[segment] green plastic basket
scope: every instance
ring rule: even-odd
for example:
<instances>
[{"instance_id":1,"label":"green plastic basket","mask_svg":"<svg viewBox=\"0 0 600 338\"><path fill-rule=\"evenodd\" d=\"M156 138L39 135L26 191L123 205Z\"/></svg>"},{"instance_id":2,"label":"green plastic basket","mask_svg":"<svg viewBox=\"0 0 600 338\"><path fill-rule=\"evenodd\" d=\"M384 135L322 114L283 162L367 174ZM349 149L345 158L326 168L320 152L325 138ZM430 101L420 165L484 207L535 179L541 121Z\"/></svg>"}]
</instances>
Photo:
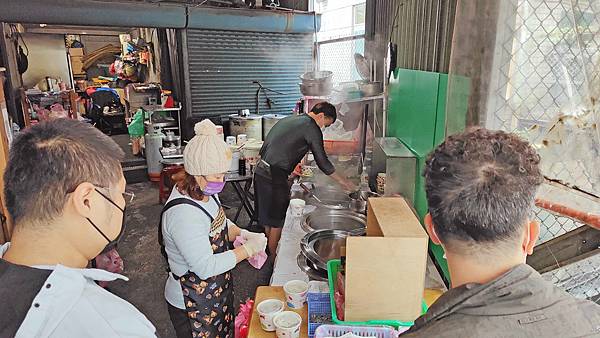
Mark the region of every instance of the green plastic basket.
<instances>
[{"instance_id":1,"label":"green plastic basket","mask_svg":"<svg viewBox=\"0 0 600 338\"><path fill-rule=\"evenodd\" d=\"M397 329L400 327L411 327L414 323L413 321L407 322L395 320L374 320L363 322L358 322L342 321L338 319L334 296L335 292L335 278L337 275L341 265L341 260L336 259L334 260L329 260L327 266L329 287L330 291L330 299L332 315L332 319L335 324L342 325L368 325L384 325L391 326ZM428 311L427 305L423 299L422 306L422 314L424 314Z\"/></svg>"}]
</instances>

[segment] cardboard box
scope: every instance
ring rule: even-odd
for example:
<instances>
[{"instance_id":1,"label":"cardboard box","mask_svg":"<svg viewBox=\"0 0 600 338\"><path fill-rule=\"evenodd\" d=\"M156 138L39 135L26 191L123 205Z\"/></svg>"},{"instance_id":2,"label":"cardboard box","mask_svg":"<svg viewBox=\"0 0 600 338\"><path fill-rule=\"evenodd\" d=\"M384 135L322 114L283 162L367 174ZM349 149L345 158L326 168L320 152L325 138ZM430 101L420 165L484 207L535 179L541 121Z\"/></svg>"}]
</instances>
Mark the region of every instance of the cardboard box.
<instances>
[{"instance_id":1,"label":"cardboard box","mask_svg":"<svg viewBox=\"0 0 600 338\"><path fill-rule=\"evenodd\" d=\"M85 70L84 72L83 67L82 57L71 57L71 62L72 72L74 75L78 75L85 74Z\"/></svg>"},{"instance_id":2,"label":"cardboard box","mask_svg":"<svg viewBox=\"0 0 600 338\"><path fill-rule=\"evenodd\" d=\"M69 48L68 51L69 51L69 55L73 57L76 56L80 57L84 56L84 52L83 48Z\"/></svg>"},{"instance_id":3,"label":"cardboard box","mask_svg":"<svg viewBox=\"0 0 600 338\"><path fill-rule=\"evenodd\" d=\"M349 321L388 320L413 321L421 314L427 259L428 236L412 209L403 198L371 198L369 202L367 221L367 237L349 237L346 242L345 319Z\"/></svg>"}]
</instances>

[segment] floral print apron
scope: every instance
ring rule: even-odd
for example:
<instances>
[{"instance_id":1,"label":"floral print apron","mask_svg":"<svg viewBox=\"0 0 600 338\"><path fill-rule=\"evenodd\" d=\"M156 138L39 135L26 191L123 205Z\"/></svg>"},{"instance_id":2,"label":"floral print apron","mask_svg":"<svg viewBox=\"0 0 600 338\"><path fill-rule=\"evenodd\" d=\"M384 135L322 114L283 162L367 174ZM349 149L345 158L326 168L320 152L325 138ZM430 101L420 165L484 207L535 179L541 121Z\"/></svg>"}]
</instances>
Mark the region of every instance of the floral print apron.
<instances>
[{"instance_id":1,"label":"floral print apron","mask_svg":"<svg viewBox=\"0 0 600 338\"><path fill-rule=\"evenodd\" d=\"M233 305L234 299L231 271L203 280L194 273L189 271L185 275L180 277L180 282L183 291L184 301L189 319L193 338L234 338L234 309ZM214 254L222 253L228 250L229 241L227 221L222 206L215 200L219 206L218 216L214 219L207 213L211 218L210 241Z\"/></svg>"}]
</instances>

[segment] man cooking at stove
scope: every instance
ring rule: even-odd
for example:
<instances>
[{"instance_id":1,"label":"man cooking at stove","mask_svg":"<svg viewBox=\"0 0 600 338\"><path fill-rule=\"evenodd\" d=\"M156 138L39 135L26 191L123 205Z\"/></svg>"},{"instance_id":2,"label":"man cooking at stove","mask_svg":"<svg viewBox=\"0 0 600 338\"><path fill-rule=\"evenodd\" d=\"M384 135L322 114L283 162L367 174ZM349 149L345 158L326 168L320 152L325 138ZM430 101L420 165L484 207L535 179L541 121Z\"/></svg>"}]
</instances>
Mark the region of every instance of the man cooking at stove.
<instances>
[{"instance_id":1,"label":"man cooking at stove","mask_svg":"<svg viewBox=\"0 0 600 338\"><path fill-rule=\"evenodd\" d=\"M284 118L273 126L266 138L260 152L261 159L258 164L255 173L255 190L259 223L265 230L268 240L268 248L271 255L275 256L290 199L290 186L287 179L296 166L306 154L310 150L314 156L316 163L320 170L340 184L344 189L349 191L353 190L353 184L345 178L338 174L325 153L322 130L335 122L337 118L336 108L328 102L322 102L315 105L308 114L297 115Z\"/></svg>"}]
</instances>

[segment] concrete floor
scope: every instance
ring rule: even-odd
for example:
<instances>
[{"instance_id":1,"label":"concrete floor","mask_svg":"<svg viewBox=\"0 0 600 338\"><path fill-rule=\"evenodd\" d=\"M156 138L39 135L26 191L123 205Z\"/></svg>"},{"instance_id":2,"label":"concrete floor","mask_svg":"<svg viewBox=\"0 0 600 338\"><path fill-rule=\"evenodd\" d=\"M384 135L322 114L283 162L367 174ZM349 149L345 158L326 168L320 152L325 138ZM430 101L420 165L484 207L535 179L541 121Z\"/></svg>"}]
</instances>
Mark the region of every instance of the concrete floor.
<instances>
[{"instance_id":1,"label":"concrete floor","mask_svg":"<svg viewBox=\"0 0 600 338\"><path fill-rule=\"evenodd\" d=\"M124 261L124 275L130 278L128 282L118 281L112 282L109 288L114 293L133 304L156 326L158 337L174 337L174 330L169 319L163 294L165 281L167 276L166 265L160 251L157 239L157 228L162 205L158 205L158 189L156 185L149 182L128 185L127 189L135 193L136 197L127 210L126 231L118 250ZM272 262L267 264L260 270L256 270L245 261L239 264L233 271L236 309L242 301L253 297L257 286L268 285L272 271ZM240 205L239 201L232 188L228 184L225 190L220 196L222 202L233 208L225 211L231 219L235 214L236 207ZM238 225L246 226L249 218L243 210Z\"/></svg>"}]
</instances>

